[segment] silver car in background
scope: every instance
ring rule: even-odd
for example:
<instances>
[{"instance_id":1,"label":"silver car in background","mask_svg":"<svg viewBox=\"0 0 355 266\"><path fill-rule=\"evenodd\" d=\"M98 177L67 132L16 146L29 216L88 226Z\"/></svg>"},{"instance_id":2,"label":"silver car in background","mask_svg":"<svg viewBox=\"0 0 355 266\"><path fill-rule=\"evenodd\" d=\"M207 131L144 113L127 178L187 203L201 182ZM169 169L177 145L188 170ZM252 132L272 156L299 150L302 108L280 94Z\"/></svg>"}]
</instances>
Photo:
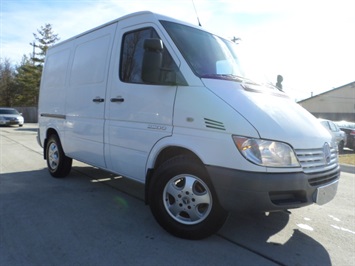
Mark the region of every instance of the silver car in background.
<instances>
[{"instance_id":1,"label":"silver car in background","mask_svg":"<svg viewBox=\"0 0 355 266\"><path fill-rule=\"evenodd\" d=\"M335 140L338 146L339 153L342 153L347 142L347 137L345 132L341 130L340 129L334 122L329 120L323 119L319 119L320 123L329 131Z\"/></svg>"},{"instance_id":2,"label":"silver car in background","mask_svg":"<svg viewBox=\"0 0 355 266\"><path fill-rule=\"evenodd\" d=\"M355 151L355 123L346 121L337 121L339 122L335 122L340 129L345 132L345 133L347 137L347 142L345 146L348 148L353 149L351 150Z\"/></svg>"},{"instance_id":3,"label":"silver car in background","mask_svg":"<svg viewBox=\"0 0 355 266\"><path fill-rule=\"evenodd\" d=\"M21 113L19 113L16 109L12 108L10 108L0 107L0 126L3 125L9 126L10 125L17 125L21 127L22 127L24 123L24 119Z\"/></svg>"}]
</instances>

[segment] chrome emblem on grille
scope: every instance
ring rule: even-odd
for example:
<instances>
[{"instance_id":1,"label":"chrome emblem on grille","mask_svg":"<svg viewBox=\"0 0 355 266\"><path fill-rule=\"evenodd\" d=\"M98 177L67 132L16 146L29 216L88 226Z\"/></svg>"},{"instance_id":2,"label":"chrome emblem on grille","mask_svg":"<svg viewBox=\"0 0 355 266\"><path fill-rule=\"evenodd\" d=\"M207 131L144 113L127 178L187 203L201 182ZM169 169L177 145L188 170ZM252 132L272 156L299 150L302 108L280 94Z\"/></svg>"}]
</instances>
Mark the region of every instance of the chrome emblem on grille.
<instances>
[{"instance_id":1,"label":"chrome emblem on grille","mask_svg":"<svg viewBox=\"0 0 355 266\"><path fill-rule=\"evenodd\" d=\"M331 160L331 154L330 147L328 143L325 143L323 147L323 153L325 164L329 164Z\"/></svg>"}]
</instances>

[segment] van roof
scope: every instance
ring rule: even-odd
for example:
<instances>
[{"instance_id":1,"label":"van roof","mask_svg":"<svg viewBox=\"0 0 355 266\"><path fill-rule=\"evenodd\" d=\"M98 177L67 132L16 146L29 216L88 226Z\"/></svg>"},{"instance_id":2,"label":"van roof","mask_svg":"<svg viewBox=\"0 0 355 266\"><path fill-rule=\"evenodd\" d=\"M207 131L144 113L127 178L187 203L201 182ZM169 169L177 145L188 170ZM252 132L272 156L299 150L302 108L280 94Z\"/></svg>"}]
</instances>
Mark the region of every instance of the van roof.
<instances>
[{"instance_id":1,"label":"van roof","mask_svg":"<svg viewBox=\"0 0 355 266\"><path fill-rule=\"evenodd\" d=\"M179 20L173 18L149 11L140 11L134 13L128 14L113 20L101 25L74 36L56 44L50 47L50 48L78 38L92 32L118 22L129 18L136 17L145 16L149 16L153 19L158 20L166 20L176 22L194 27L201 29L201 27Z\"/></svg>"}]
</instances>

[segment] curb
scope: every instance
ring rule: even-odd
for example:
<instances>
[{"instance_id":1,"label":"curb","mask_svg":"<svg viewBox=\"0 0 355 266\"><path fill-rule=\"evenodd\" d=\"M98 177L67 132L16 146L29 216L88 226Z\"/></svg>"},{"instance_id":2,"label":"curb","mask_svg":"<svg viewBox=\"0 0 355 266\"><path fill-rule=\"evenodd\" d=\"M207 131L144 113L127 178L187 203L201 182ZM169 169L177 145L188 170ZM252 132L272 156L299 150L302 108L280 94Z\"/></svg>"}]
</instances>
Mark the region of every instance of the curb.
<instances>
[{"instance_id":1,"label":"curb","mask_svg":"<svg viewBox=\"0 0 355 266\"><path fill-rule=\"evenodd\" d=\"M345 172L353 174L355 174L355 167L354 165L344 164L340 164L340 168L341 172Z\"/></svg>"}]
</instances>

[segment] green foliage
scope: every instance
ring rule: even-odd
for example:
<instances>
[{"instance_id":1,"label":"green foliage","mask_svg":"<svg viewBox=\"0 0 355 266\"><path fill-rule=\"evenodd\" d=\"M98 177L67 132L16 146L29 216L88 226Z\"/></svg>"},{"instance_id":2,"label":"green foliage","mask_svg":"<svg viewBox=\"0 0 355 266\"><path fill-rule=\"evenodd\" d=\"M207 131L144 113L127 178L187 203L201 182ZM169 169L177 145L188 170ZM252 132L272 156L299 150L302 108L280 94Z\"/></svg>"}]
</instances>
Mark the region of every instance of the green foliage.
<instances>
[{"instance_id":1,"label":"green foliage","mask_svg":"<svg viewBox=\"0 0 355 266\"><path fill-rule=\"evenodd\" d=\"M16 92L15 79L15 72L8 58L5 59L0 61L0 106L12 106L14 97L15 97Z\"/></svg>"},{"instance_id":2,"label":"green foliage","mask_svg":"<svg viewBox=\"0 0 355 266\"><path fill-rule=\"evenodd\" d=\"M27 59L25 56L22 61L21 65L16 68L16 84L17 88L21 93L16 95L15 101L17 106L37 106L39 93L40 81L42 70L42 65L34 65L32 61Z\"/></svg>"}]
</instances>

